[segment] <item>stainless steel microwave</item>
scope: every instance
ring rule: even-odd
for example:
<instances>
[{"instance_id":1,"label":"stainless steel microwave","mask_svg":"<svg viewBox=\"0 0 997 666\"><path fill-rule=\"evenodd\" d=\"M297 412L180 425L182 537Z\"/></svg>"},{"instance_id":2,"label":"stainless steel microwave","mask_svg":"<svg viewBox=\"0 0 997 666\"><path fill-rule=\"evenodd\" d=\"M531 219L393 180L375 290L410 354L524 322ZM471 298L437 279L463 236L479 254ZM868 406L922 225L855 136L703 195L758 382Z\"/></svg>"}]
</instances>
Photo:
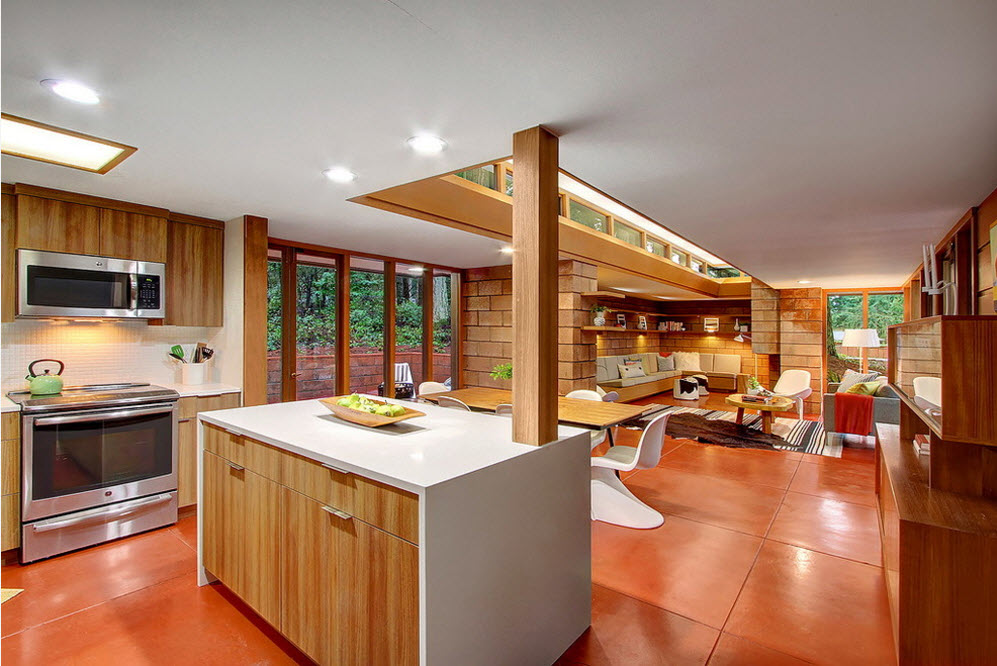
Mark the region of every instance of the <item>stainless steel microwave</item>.
<instances>
[{"instance_id":1,"label":"stainless steel microwave","mask_svg":"<svg viewBox=\"0 0 997 666\"><path fill-rule=\"evenodd\" d=\"M80 255L20 249L18 253L18 317L92 317L157 319L165 317L165 264L86 255Z\"/></svg>"}]
</instances>

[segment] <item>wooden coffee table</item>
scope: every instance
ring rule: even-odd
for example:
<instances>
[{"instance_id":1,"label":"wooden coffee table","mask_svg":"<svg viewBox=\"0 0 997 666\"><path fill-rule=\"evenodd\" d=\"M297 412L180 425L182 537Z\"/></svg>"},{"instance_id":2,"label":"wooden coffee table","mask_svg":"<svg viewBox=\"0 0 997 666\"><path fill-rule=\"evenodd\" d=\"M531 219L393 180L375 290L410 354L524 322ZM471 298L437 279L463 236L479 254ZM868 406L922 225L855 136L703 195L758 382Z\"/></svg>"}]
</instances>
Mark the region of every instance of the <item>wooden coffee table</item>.
<instances>
[{"instance_id":1,"label":"wooden coffee table","mask_svg":"<svg viewBox=\"0 0 997 666\"><path fill-rule=\"evenodd\" d=\"M789 398L777 396L771 397L769 404L748 402L743 401L744 394L733 394L725 398L727 404L737 407L736 423L743 424L744 409L751 409L759 411L762 419L762 429L764 433L771 434L773 412L791 411L795 406L795 402Z\"/></svg>"}]
</instances>

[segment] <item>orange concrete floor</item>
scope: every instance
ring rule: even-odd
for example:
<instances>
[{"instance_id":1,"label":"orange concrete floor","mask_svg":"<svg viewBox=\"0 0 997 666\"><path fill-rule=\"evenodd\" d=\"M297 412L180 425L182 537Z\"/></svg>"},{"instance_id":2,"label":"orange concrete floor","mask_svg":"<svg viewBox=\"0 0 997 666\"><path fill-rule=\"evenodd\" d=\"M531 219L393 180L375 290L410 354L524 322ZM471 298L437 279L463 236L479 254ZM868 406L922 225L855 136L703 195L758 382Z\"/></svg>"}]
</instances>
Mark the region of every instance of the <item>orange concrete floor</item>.
<instances>
[{"instance_id":1,"label":"orange concrete floor","mask_svg":"<svg viewBox=\"0 0 997 666\"><path fill-rule=\"evenodd\" d=\"M723 664L894 664L895 660L880 554L870 452L854 451L851 459L835 459L795 453L726 448L668 439L660 466L631 474L624 479L636 495L666 515L664 526L646 532L593 522L593 624L557 662L562 665ZM2 585L26 590L2 606L2 659L5 664L285 664L310 662L220 586L195 586L195 518L186 517L178 525L23 567L13 564L2 567ZM618 430L617 443L635 444L638 432ZM709 397L710 408L723 408L721 395ZM646 401L668 403L671 396L656 396Z\"/></svg>"}]
</instances>

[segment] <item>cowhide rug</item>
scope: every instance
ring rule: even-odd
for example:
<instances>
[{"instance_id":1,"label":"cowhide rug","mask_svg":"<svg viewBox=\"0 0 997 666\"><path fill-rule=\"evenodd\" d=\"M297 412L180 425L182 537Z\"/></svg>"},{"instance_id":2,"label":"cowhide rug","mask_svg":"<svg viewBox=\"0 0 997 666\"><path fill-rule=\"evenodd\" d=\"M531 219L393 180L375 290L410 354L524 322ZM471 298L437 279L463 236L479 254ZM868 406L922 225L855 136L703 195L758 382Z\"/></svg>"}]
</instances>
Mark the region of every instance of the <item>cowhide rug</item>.
<instances>
[{"instance_id":1,"label":"cowhide rug","mask_svg":"<svg viewBox=\"0 0 997 666\"><path fill-rule=\"evenodd\" d=\"M714 444L734 448L753 448L774 450L776 442L785 446L789 444L781 437L763 432L737 423L721 420L709 420L700 415L684 413L671 414L667 423L666 434L674 438L690 439L705 443Z\"/></svg>"}]
</instances>

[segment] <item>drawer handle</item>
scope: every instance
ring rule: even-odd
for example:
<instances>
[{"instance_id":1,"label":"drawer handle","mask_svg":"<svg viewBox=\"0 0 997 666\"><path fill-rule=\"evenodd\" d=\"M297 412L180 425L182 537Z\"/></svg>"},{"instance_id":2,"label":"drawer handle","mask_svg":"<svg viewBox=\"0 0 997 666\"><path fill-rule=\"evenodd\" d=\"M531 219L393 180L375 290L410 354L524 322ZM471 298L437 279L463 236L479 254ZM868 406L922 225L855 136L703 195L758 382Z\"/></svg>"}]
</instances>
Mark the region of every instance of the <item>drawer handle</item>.
<instances>
[{"instance_id":1,"label":"drawer handle","mask_svg":"<svg viewBox=\"0 0 997 666\"><path fill-rule=\"evenodd\" d=\"M245 469L244 467L236 464L232 462L225 460L226 464L231 468L236 471L244 471Z\"/></svg>"},{"instance_id":2,"label":"drawer handle","mask_svg":"<svg viewBox=\"0 0 997 666\"><path fill-rule=\"evenodd\" d=\"M326 505L322 505L321 508L324 511L344 520L351 520L353 516L345 512Z\"/></svg>"},{"instance_id":3,"label":"drawer handle","mask_svg":"<svg viewBox=\"0 0 997 666\"><path fill-rule=\"evenodd\" d=\"M321 463L321 466L327 469L343 474L351 474L350 471L339 468L327 463Z\"/></svg>"}]
</instances>

